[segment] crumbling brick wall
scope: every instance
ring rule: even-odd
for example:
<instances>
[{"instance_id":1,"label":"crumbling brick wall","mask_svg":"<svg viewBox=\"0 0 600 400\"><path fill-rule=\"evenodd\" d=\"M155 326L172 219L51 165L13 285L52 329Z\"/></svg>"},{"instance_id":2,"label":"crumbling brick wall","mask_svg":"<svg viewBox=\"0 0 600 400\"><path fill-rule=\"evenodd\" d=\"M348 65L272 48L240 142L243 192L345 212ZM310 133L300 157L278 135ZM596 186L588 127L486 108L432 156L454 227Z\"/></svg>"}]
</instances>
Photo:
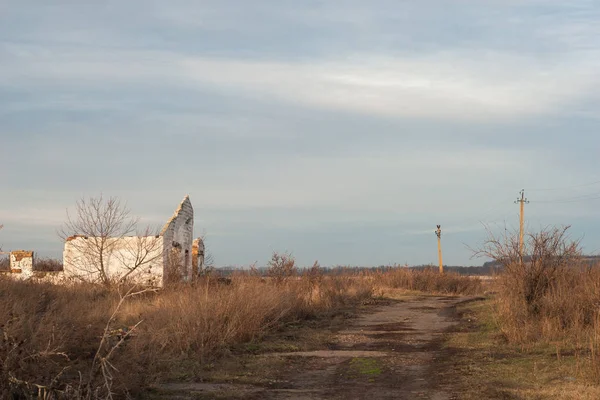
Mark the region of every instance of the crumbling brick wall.
<instances>
[{"instance_id":1,"label":"crumbling brick wall","mask_svg":"<svg viewBox=\"0 0 600 400\"><path fill-rule=\"evenodd\" d=\"M171 219L166 223L161 233L163 237L164 251L163 253L165 270L163 275L168 279L191 281L193 274L192 267L194 212L189 196L186 196L175 212Z\"/></svg>"},{"instance_id":2,"label":"crumbling brick wall","mask_svg":"<svg viewBox=\"0 0 600 400\"><path fill-rule=\"evenodd\" d=\"M192 252L192 271L193 277L197 277L204 269L205 251L205 246L202 238L198 238L193 241Z\"/></svg>"}]
</instances>

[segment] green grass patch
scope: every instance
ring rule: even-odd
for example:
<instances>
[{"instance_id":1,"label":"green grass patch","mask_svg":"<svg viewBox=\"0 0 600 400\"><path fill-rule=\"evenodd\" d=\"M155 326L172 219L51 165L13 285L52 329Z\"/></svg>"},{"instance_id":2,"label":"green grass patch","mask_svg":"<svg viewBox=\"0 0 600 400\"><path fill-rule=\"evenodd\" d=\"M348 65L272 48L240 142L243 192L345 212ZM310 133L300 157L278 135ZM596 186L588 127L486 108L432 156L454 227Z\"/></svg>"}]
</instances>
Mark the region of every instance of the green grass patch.
<instances>
[{"instance_id":1,"label":"green grass patch","mask_svg":"<svg viewBox=\"0 0 600 400\"><path fill-rule=\"evenodd\" d=\"M444 362L449 371L445 377L448 384L458 385L461 399L564 399L600 399L600 387L593 382L590 373L590 358L585 349L577 350L567 342L556 345L546 343L531 345L526 348L509 344L505 340L495 319L493 299L482 300L457 306L457 311L461 316L460 325L447 335L443 348L446 355Z\"/></svg>"},{"instance_id":2,"label":"green grass patch","mask_svg":"<svg viewBox=\"0 0 600 400\"><path fill-rule=\"evenodd\" d=\"M371 377L376 377L382 374L382 370L381 365L377 359L369 358L353 358L350 362L350 367L352 371L364 376Z\"/></svg>"}]
</instances>

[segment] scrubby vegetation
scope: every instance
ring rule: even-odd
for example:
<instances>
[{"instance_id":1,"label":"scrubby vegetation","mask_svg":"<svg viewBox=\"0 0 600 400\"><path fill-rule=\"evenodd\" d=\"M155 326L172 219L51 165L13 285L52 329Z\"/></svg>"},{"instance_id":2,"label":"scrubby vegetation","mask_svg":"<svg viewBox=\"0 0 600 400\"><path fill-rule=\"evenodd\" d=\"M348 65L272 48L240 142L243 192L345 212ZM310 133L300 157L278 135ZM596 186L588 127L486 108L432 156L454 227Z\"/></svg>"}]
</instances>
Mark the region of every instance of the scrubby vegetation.
<instances>
[{"instance_id":1,"label":"scrubby vegetation","mask_svg":"<svg viewBox=\"0 0 600 400\"><path fill-rule=\"evenodd\" d=\"M517 235L508 234L500 238L493 237L486 242L483 252L497 260L504 268L504 272L498 276L497 285L496 309L500 325L507 340L514 343L524 343L544 340L549 341L562 339L584 343L588 342L598 326L598 305L600 301L600 269L584 261L578 241L571 239L568 234L568 227L552 227L529 235L525 243L524 253L529 256L521 263Z\"/></svg>"},{"instance_id":2,"label":"scrubby vegetation","mask_svg":"<svg viewBox=\"0 0 600 400\"><path fill-rule=\"evenodd\" d=\"M275 255L271 261L270 277L263 277L250 272L234 274L229 280L208 276L188 285L169 287L159 291L124 287L110 288L84 284L59 286L43 283L0 280L0 320L3 339L0 346L0 385L2 398L72 398L97 399L139 395L142 389L154 382L171 378L175 372L189 376L197 376L201 367L229 353L239 344L259 340L262 336L286 322L326 317L337 310L368 302L376 291L383 288L398 288L446 293L475 293L480 286L479 280L447 274L442 276L432 271L391 270L385 273L369 273L323 276L317 263L311 268L299 272L291 255Z\"/></svg>"},{"instance_id":3,"label":"scrubby vegetation","mask_svg":"<svg viewBox=\"0 0 600 400\"><path fill-rule=\"evenodd\" d=\"M527 256L521 261L517 234L507 233L501 237L491 236L480 252L493 258L503 267L503 271L496 279L497 294L493 299L495 322L506 344L518 346L524 354L533 354L544 348L551 348L557 359L575 357L575 366L586 365L586 378L591 369L594 381L600 382L600 272L598 266L590 263L590 257L583 257L578 241L571 238L568 233L568 227L550 227L528 235L524 246L524 252ZM572 374L577 375L577 371L573 369Z\"/></svg>"},{"instance_id":4,"label":"scrubby vegetation","mask_svg":"<svg viewBox=\"0 0 600 400\"><path fill-rule=\"evenodd\" d=\"M63 265L62 261L56 259L50 258L35 258L33 267L34 271L49 272L55 272L63 270Z\"/></svg>"}]
</instances>

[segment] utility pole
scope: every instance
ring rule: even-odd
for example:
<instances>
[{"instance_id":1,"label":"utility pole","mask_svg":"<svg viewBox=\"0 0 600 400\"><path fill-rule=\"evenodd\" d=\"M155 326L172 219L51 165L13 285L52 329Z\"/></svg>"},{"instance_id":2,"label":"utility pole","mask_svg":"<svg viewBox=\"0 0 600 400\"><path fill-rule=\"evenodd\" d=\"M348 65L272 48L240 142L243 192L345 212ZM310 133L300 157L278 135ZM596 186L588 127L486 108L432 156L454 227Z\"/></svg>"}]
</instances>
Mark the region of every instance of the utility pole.
<instances>
[{"instance_id":1,"label":"utility pole","mask_svg":"<svg viewBox=\"0 0 600 400\"><path fill-rule=\"evenodd\" d=\"M520 203L520 220L519 243L519 256L522 265L523 261L524 239L524 205L529 202L525 197L524 189L520 190L520 195L515 202L515 204Z\"/></svg>"},{"instance_id":2,"label":"utility pole","mask_svg":"<svg viewBox=\"0 0 600 400\"><path fill-rule=\"evenodd\" d=\"M443 265L442 258L441 239L441 225L437 225L437 229L435 232L437 236L438 242L438 250L439 266L439 270L440 274L443 274Z\"/></svg>"}]
</instances>

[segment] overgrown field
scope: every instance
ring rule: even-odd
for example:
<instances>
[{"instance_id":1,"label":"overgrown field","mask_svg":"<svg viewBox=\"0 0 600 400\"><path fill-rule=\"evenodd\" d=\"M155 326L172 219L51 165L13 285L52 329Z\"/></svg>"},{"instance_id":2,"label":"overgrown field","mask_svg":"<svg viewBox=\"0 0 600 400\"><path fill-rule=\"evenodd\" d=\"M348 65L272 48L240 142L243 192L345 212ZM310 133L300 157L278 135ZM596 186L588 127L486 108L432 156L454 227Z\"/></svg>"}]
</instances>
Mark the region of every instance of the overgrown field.
<instances>
[{"instance_id":1,"label":"overgrown field","mask_svg":"<svg viewBox=\"0 0 600 400\"><path fill-rule=\"evenodd\" d=\"M523 253L528 256L521 259L517 234L497 238L491 237L481 251L501 263L505 271L495 279L495 295L484 302L470 304L459 310L464 316L460 331L448 335L447 350L450 354L447 367L457 371L463 385L465 399L489 398L494 399L600 399L600 266L589 264L581 254L578 242L569 237L567 228L552 227L529 235L525 243Z\"/></svg>"},{"instance_id":2,"label":"overgrown field","mask_svg":"<svg viewBox=\"0 0 600 400\"><path fill-rule=\"evenodd\" d=\"M317 266L300 273L289 261L279 263L280 269L272 269L269 277L256 276L251 273L234 275L230 280L206 277L194 283L153 291L131 287L109 288L91 285L56 286L42 283L0 280L0 319L2 339L0 349L0 385L2 398L69 398L102 399L111 397L142 396L144 388L155 382L172 378L174 370L188 369L187 377L200 378L197 368L227 354L239 344L260 341L261 337L286 322L325 318L337 311L365 303L386 289L418 290L450 294L472 294L482 290L480 280L451 274L440 276L436 271L414 271L398 269L383 273L348 274L341 276L322 276Z\"/></svg>"},{"instance_id":3,"label":"overgrown field","mask_svg":"<svg viewBox=\"0 0 600 400\"><path fill-rule=\"evenodd\" d=\"M441 275L435 270L414 270L395 268L381 272L358 272L349 269L346 274L324 275L318 265L300 271L291 256L274 254L266 277L252 270L225 278L207 275L191 284L168 287L157 291L132 287L109 287L85 284L58 286L43 283L0 280L0 389L2 398L71 399L144 398L145 389L155 383L178 379L201 380L208 369L246 349L260 348L262 339L289 325L307 325L309 321L326 321L382 297L392 297L398 292L472 295L493 292L486 301L462 306L463 322L458 331L449 334L445 349L447 357L436 361L452 382L462 381L463 398L594 399L600 397L600 267L586 263L577 242L570 239L565 228L551 228L530 235L524 245L523 258L517 236L491 237L479 251L500 263L504 269L489 288L480 279L452 274Z\"/></svg>"}]
</instances>

